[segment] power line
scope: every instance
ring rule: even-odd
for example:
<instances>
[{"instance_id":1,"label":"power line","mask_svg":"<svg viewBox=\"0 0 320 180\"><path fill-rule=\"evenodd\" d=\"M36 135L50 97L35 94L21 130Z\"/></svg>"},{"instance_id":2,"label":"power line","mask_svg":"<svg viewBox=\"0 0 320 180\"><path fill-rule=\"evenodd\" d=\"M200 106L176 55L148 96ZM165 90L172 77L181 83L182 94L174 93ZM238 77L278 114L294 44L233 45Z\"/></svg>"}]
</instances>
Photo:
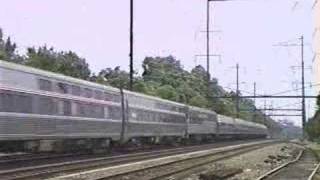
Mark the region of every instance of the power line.
<instances>
[{"instance_id":1,"label":"power line","mask_svg":"<svg viewBox=\"0 0 320 180\"><path fill-rule=\"evenodd\" d=\"M299 114L268 114L268 116L275 116L282 117L293 116L298 117L303 115Z\"/></svg>"},{"instance_id":2,"label":"power line","mask_svg":"<svg viewBox=\"0 0 320 180\"><path fill-rule=\"evenodd\" d=\"M237 118L239 118L239 107L240 109L239 105L240 107L239 100L239 92L240 94L239 89L239 65L237 62L236 67L236 82L237 86L235 87L237 87L236 92L237 97L236 100L236 106L237 114Z\"/></svg>"},{"instance_id":3,"label":"power line","mask_svg":"<svg viewBox=\"0 0 320 180\"><path fill-rule=\"evenodd\" d=\"M301 36L301 66L302 74L301 76L302 80L301 84L302 88L302 126L304 130L306 123L306 118L305 114L306 116L305 103L305 82L304 65L304 36ZM305 133L303 129L303 138L305 138Z\"/></svg>"},{"instance_id":4,"label":"power line","mask_svg":"<svg viewBox=\"0 0 320 180\"><path fill-rule=\"evenodd\" d=\"M283 91L277 93L271 94L269 95L280 95L285 93L294 92L295 92L302 89L303 88L298 88L294 89ZM320 83L315 83L317 84L312 84L309 86L304 88L311 88L316 86L320 86ZM254 93L244 90L238 90L241 92L248 93L246 94L254 95ZM233 91L237 91L235 89L228 87L224 86L220 86L222 87ZM263 94L256 94L257 96L261 95L260 96Z\"/></svg>"},{"instance_id":5,"label":"power line","mask_svg":"<svg viewBox=\"0 0 320 180\"><path fill-rule=\"evenodd\" d=\"M266 95L261 95L257 96L239 96L238 98L246 99L247 98L264 98L281 99L303 98L306 98L311 99L316 98L319 96L307 95L303 96L299 95L284 95L280 96ZM215 98L236 98L233 96L214 96L216 97L212 97Z\"/></svg>"},{"instance_id":6,"label":"power line","mask_svg":"<svg viewBox=\"0 0 320 180\"><path fill-rule=\"evenodd\" d=\"M297 103L292 103L279 106L275 107L277 108L290 107L296 105L301 104L301 102L295 102Z\"/></svg>"},{"instance_id":7,"label":"power line","mask_svg":"<svg viewBox=\"0 0 320 180\"><path fill-rule=\"evenodd\" d=\"M295 89L284 91L273 94L270 95L278 95L290 92L294 92L303 89L301 88L295 88ZM320 86L320 83L316 83L318 84L312 84L308 87L304 87L307 88L311 88L316 86Z\"/></svg>"}]
</instances>

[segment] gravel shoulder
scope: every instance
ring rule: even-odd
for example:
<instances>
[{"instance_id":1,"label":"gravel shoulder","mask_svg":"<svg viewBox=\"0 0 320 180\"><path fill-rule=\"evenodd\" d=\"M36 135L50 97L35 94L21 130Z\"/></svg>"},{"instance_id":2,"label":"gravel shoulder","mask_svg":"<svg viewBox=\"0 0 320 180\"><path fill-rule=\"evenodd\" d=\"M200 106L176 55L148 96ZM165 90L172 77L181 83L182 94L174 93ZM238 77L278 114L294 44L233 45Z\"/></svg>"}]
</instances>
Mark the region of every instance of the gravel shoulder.
<instances>
[{"instance_id":1,"label":"gravel shoulder","mask_svg":"<svg viewBox=\"0 0 320 180\"><path fill-rule=\"evenodd\" d=\"M282 143L273 145L260 149L248 152L248 153L237 156L226 160L211 164L206 166L203 171L192 175L184 180L199 180L199 174L205 174L213 171L217 172L222 171L226 171L234 169L239 169L243 172L227 179L234 180L251 180L255 179L273 169L279 166L292 160L297 156L299 152L303 147L295 144L289 143Z\"/></svg>"},{"instance_id":2,"label":"gravel shoulder","mask_svg":"<svg viewBox=\"0 0 320 180\"><path fill-rule=\"evenodd\" d=\"M309 142L307 146L309 148L314 152L318 159L319 161L320 159L320 144L316 143ZM318 170L315 174L313 178L313 180L320 180L320 169L318 169Z\"/></svg>"}]
</instances>

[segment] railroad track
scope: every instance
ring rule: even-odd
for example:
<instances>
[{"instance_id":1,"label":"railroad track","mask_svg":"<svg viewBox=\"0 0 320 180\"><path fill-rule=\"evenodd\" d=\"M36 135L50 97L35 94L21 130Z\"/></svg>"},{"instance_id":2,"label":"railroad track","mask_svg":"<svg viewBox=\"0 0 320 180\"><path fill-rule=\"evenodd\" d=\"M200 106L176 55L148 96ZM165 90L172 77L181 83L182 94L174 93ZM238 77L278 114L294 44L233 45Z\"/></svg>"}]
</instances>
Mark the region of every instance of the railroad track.
<instances>
[{"instance_id":1,"label":"railroad track","mask_svg":"<svg viewBox=\"0 0 320 180\"><path fill-rule=\"evenodd\" d=\"M108 167L121 164L143 160L156 158L184 153L202 150L209 149L231 145L242 143L245 141L240 142L232 142L212 144L196 146L191 146L183 147L172 149L144 152L113 156L105 157L92 158L82 159L77 158L70 160L66 162L62 162L46 164L34 165L35 163L28 163L29 166L16 168L4 169L0 169L0 180L7 180L18 179L22 180L29 179L43 179L56 176L63 174L74 173L83 171L87 170L91 170L100 167ZM44 158L40 160L45 160Z\"/></svg>"},{"instance_id":2,"label":"railroad track","mask_svg":"<svg viewBox=\"0 0 320 180\"><path fill-rule=\"evenodd\" d=\"M245 145L239 145L214 149L188 153L184 152L184 154L161 158L147 160L134 163L130 163L112 167L106 168L102 168L82 173L75 174L63 176L54 179L58 180L78 179L111 180L120 180L124 179L137 180L147 180L170 179L180 179L189 175L193 172L198 170L203 167L214 162L229 158L255 150L256 150L275 143L279 143L279 141L264 141L264 142L244 144Z\"/></svg>"},{"instance_id":3,"label":"railroad track","mask_svg":"<svg viewBox=\"0 0 320 180\"><path fill-rule=\"evenodd\" d=\"M83 153L79 154L81 153L74 154L70 153L71 154L32 154L16 155L1 157L0 160L0 170L2 165L6 165L9 163L15 163L27 161L44 160L60 158L70 157L75 156L84 155Z\"/></svg>"},{"instance_id":4,"label":"railroad track","mask_svg":"<svg viewBox=\"0 0 320 180\"><path fill-rule=\"evenodd\" d=\"M309 149L304 149L303 151L302 149L296 159L281 166L269 172L268 172L257 179L258 180L312 180L318 168L319 168L318 161L313 152Z\"/></svg>"},{"instance_id":5,"label":"railroad track","mask_svg":"<svg viewBox=\"0 0 320 180\"><path fill-rule=\"evenodd\" d=\"M169 149L174 147L165 147L161 146L159 147L153 147L153 149L145 148L131 150L131 149L125 151L117 149L114 151L107 153L91 154L93 153L79 153L57 154L48 153L34 154L22 154L9 156L5 156L0 158L0 172L6 170L17 169L32 166L38 166L50 164L60 163L78 160L92 159L105 157L109 156L113 156L133 153L142 152L151 152L155 148L159 150L164 149ZM191 147L191 145L188 146Z\"/></svg>"}]
</instances>

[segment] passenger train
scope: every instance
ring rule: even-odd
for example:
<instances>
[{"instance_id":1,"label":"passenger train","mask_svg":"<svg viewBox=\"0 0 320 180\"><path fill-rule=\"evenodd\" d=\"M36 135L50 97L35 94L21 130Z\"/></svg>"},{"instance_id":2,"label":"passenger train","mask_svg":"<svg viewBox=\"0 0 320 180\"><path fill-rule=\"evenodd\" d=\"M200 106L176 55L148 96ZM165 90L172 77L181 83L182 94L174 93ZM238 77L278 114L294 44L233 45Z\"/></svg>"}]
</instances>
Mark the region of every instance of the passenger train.
<instances>
[{"instance_id":1,"label":"passenger train","mask_svg":"<svg viewBox=\"0 0 320 180\"><path fill-rule=\"evenodd\" d=\"M159 142L164 141L199 140L213 139L221 137L238 138L262 138L267 136L268 132L266 126L217 114L213 111L187 105L116 88L37 69L0 60L0 145L19 144L27 149L36 150L42 149L43 151L55 149L69 143L73 145L108 147L112 144L131 141L148 141Z\"/></svg>"}]
</instances>

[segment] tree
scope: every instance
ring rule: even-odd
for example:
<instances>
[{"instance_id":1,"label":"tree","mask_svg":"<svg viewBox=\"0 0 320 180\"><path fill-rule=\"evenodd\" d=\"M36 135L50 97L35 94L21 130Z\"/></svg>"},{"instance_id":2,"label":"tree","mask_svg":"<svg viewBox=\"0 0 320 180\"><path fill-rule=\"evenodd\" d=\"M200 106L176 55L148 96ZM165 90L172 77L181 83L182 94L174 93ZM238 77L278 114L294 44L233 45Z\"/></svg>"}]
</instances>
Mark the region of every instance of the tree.
<instances>
[{"instance_id":1,"label":"tree","mask_svg":"<svg viewBox=\"0 0 320 180\"><path fill-rule=\"evenodd\" d=\"M207 108L208 104L207 99L202 96L198 95L199 96L195 96L190 99L189 104L193 106L204 108Z\"/></svg>"},{"instance_id":2,"label":"tree","mask_svg":"<svg viewBox=\"0 0 320 180\"><path fill-rule=\"evenodd\" d=\"M129 87L129 82L130 80L129 73L125 71L121 70L119 66L118 66L113 69L109 68L106 68L100 71L98 77L100 77L100 79L103 79L102 83L105 84L113 86L118 88L122 87L120 88L128 89Z\"/></svg>"},{"instance_id":3,"label":"tree","mask_svg":"<svg viewBox=\"0 0 320 180\"><path fill-rule=\"evenodd\" d=\"M11 62L18 63L22 64L24 59L20 56L18 55L16 51L17 47L16 43L14 43L12 42L10 37L6 37L8 38L5 40L3 39L4 37L2 29L0 27L0 59L3 60Z\"/></svg>"},{"instance_id":4,"label":"tree","mask_svg":"<svg viewBox=\"0 0 320 180\"><path fill-rule=\"evenodd\" d=\"M182 67L180 61L175 59L172 55L165 57L146 57L143 62L143 70L142 78L143 86L142 91L144 92L148 89L148 94L153 94L160 97L195 106L208 108L215 111L220 114L236 117L237 115L236 106L237 100L235 91L229 92L219 85L218 80L214 78L210 79L209 85L207 79L207 73L204 67L199 65L195 67L189 72ZM244 109L247 111L241 111L239 114L240 118L270 125L270 126L275 124L265 122L263 113L258 111L254 116L254 111L256 108L252 100L240 98L239 103L240 109ZM217 96L228 96L231 98L213 98ZM272 119L268 119L265 121L273 121ZM137 92L141 92L138 88Z\"/></svg>"},{"instance_id":5,"label":"tree","mask_svg":"<svg viewBox=\"0 0 320 180\"><path fill-rule=\"evenodd\" d=\"M175 90L172 86L168 85L165 85L160 87L156 90L157 96L158 96L164 99L175 101L177 100L177 94Z\"/></svg>"},{"instance_id":6,"label":"tree","mask_svg":"<svg viewBox=\"0 0 320 180\"><path fill-rule=\"evenodd\" d=\"M317 141L320 142L320 93L317 98L316 105L317 103L317 109L315 114L314 117L310 118L309 120L306 124L305 131L307 132L309 139L313 141Z\"/></svg>"},{"instance_id":7,"label":"tree","mask_svg":"<svg viewBox=\"0 0 320 180\"><path fill-rule=\"evenodd\" d=\"M52 47L50 48L45 47L47 46L42 46L37 49L33 47L27 49L26 64L27 65L41 69L54 72L63 74L69 76L82 79L89 80L91 72L90 71L89 66L85 59L80 57L75 53L71 51L65 52L62 51L60 52L55 51Z\"/></svg>"}]
</instances>

